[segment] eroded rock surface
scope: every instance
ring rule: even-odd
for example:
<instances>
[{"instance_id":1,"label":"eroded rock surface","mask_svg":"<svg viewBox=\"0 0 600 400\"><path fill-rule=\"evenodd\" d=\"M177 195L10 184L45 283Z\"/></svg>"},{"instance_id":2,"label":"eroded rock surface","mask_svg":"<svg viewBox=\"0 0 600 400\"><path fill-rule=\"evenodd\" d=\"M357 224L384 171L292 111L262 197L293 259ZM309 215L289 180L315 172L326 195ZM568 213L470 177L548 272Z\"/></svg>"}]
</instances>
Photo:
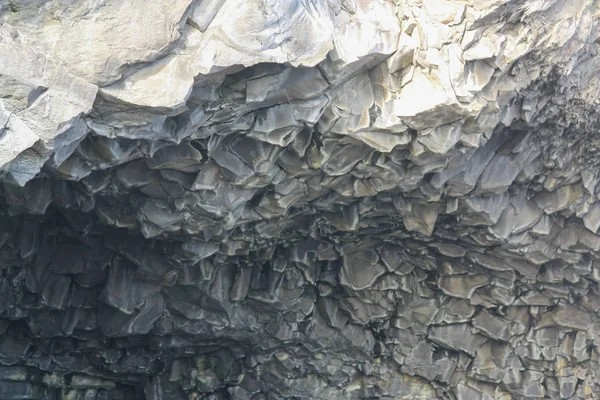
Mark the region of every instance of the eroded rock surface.
<instances>
[{"instance_id":1,"label":"eroded rock surface","mask_svg":"<svg viewBox=\"0 0 600 400\"><path fill-rule=\"evenodd\" d=\"M600 78L600 3L593 0L281 0L131 0L13 0L0 3L0 399L56 400L311 399L600 399L600 174Z\"/></svg>"}]
</instances>

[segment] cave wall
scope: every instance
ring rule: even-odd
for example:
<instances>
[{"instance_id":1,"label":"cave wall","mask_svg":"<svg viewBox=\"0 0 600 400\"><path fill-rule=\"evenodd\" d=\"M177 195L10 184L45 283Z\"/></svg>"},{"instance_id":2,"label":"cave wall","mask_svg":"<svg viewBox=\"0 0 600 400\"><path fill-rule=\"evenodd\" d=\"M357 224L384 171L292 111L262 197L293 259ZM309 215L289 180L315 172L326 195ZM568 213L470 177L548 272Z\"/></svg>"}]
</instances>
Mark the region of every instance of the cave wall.
<instances>
[{"instance_id":1,"label":"cave wall","mask_svg":"<svg viewBox=\"0 0 600 400\"><path fill-rule=\"evenodd\" d=\"M600 117L600 4L592 0L153 0L11 0L0 5L0 400L389 399L600 399L600 214L599 135Z\"/></svg>"}]
</instances>

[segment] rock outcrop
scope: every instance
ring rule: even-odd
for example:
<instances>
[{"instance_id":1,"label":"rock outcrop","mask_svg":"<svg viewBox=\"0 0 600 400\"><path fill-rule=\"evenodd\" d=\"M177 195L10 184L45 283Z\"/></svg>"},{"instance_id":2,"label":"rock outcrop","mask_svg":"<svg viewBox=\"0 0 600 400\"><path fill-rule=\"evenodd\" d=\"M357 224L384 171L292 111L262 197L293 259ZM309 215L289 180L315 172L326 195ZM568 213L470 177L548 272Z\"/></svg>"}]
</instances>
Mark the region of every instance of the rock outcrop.
<instances>
[{"instance_id":1,"label":"rock outcrop","mask_svg":"<svg viewBox=\"0 0 600 400\"><path fill-rule=\"evenodd\" d=\"M13 0L0 2L0 399L64 400L305 399L597 399L600 386L600 4L596 0Z\"/></svg>"}]
</instances>

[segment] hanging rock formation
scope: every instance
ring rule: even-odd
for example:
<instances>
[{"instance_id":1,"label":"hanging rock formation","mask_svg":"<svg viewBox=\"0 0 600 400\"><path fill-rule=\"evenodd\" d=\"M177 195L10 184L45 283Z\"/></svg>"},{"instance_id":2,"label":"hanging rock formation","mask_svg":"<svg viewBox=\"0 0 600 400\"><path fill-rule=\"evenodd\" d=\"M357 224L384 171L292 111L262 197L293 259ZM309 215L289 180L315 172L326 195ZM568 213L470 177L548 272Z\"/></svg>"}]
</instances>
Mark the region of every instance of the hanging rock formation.
<instances>
[{"instance_id":1,"label":"hanging rock formation","mask_svg":"<svg viewBox=\"0 0 600 400\"><path fill-rule=\"evenodd\" d=\"M331 399L600 399L600 2L589 0L3 0L0 9L0 399L58 400Z\"/></svg>"}]
</instances>

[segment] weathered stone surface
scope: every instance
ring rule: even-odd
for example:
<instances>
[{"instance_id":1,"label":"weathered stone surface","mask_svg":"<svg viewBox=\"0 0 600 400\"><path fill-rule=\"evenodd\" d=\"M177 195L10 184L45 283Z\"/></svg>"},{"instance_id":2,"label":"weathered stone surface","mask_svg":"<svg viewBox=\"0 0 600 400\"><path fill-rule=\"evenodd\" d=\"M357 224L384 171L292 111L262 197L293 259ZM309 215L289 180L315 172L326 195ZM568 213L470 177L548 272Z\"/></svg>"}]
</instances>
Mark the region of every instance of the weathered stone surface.
<instances>
[{"instance_id":1,"label":"weathered stone surface","mask_svg":"<svg viewBox=\"0 0 600 400\"><path fill-rule=\"evenodd\" d=\"M600 123L600 4L592 0L405 0L250 1L234 0L121 1L113 0L13 0L0 3L0 398L37 400L340 399L595 399L600 391L598 368L600 249L599 152L597 127Z\"/></svg>"},{"instance_id":2,"label":"weathered stone surface","mask_svg":"<svg viewBox=\"0 0 600 400\"><path fill-rule=\"evenodd\" d=\"M473 355L477 349L485 340L485 338L479 335L472 333L468 324L459 324L455 325L436 326L432 329L429 338L436 343L443 347L463 351L468 354Z\"/></svg>"},{"instance_id":3,"label":"weathered stone surface","mask_svg":"<svg viewBox=\"0 0 600 400\"><path fill-rule=\"evenodd\" d=\"M440 289L447 295L466 299L470 299L477 288L482 287L489 283L488 278L482 275L461 275L459 276L454 276L442 277L439 282Z\"/></svg>"},{"instance_id":4,"label":"weathered stone surface","mask_svg":"<svg viewBox=\"0 0 600 400\"><path fill-rule=\"evenodd\" d=\"M507 341L509 338L509 327L507 321L494 316L489 314L486 310L482 310L472 321L473 326L481 331L484 335L500 341Z\"/></svg>"}]
</instances>

